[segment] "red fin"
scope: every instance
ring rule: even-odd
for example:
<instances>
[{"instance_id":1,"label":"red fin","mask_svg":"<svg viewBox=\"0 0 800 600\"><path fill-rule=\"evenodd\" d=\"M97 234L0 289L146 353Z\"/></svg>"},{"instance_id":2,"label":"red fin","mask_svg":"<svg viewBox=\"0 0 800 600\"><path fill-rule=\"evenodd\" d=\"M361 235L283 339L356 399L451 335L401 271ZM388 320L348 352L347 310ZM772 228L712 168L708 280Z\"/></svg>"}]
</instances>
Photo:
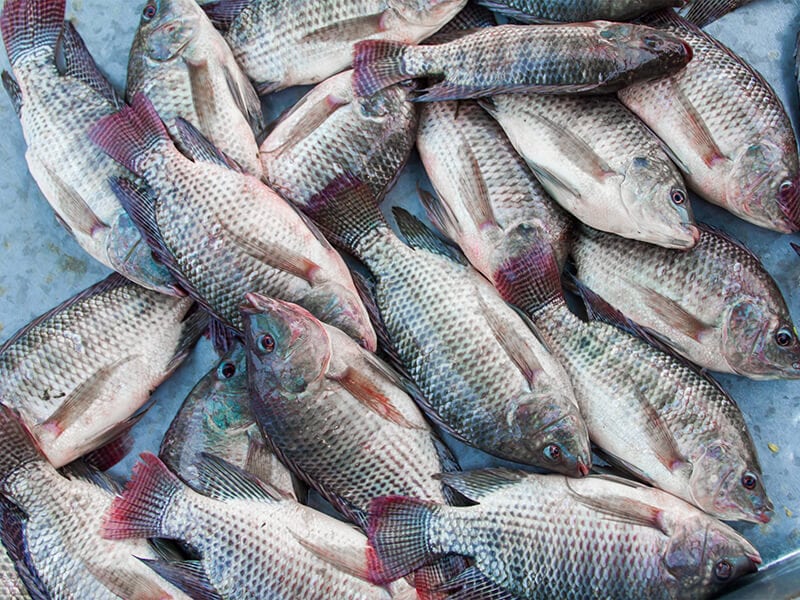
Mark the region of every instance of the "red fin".
<instances>
[{"instance_id":1,"label":"red fin","mask_svg":"<svg viewBox=\"0 0 800 600\"><path fill-rule=\"evenodd\" d=\"M128 429L110 442L103 446L85 455L82 459L88 464L101 471L105 471L117 464L127 456L135 445L135 440Z\"/></svg>"},{"instance_id":2,"label":"red fin","mask_svg":"<svg viewBox=\"0 0 800 600\"><path fill-rule=\"evenodd\" d=\"M367 378L357 371L348 366L343 375L334 378L364 406L381 417L408 429L419 429L419 427L408 421L397 409L392 403L391 399L382 394L378 388Z\"/></svg>"},{"instance_id":3,"label":"red fin","mask_svg":"<svg viewBox=\"0 0 800 600\"><path fill-rule=\"evenodd\" d=\"M180 492L183 485L158 457L150 453L140 454L141 461L134 466L132 477L121 496L117 496L109 509L101 530L101 535L107 539L117 539L163 537L162 518L172 502L175 495Z\"/></svg>"},{"instance_id":4,"label":"red fin","mask_svg":"<svg viewBox=\"0 0 800 600\"><path fill-rule=\"evenodd\" d=\"M391 85L413 77L404 70L403 57L408 45L398 42L379 40L367 40L357 43L354 47L353 72L353 89L358 96L370 96Z\"/></svg>"},{"instance_id":5,"label":"red fin","mask_svg":"<svg viewBox=\"0 0 800 600\"><path fill-rule=\"evenodd\" d=\"M43 48L50 49L54 59L56 45L63 26L65 11L66 0L8 0L4 4L0 18L0 28L10 62L12 66L27 54Z\"/></svg>"}]
</instances>

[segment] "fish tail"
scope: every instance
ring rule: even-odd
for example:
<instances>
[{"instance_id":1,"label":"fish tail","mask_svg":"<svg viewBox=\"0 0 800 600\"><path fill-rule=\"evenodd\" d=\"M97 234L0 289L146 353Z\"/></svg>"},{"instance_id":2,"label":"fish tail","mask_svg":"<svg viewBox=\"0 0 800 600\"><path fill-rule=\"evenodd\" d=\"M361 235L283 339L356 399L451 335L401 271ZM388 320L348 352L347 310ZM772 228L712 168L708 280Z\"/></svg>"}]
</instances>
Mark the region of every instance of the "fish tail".
<instances>
[{"instance_id":1,"label":"fish tail","mask_svg":"<svg viewBox=\"0 0 800 600\"><path fill-rule=\"evenodd\" d=\"M406 71L404 57L408 45L400 42L380 40L368 40L357 43L354 48L353 70L353 87L356 94L363 97L370 96L383 89L393 84L412 78L411 74Z\"/></svg>"},{"instance_id":2,"label":"fish tail","mask_svg":"<svg viewBox=\"0 0 800 600\"><path fill-rule=\"evenodd\" d=\"M143 176L142 169L143 160L157 147L166 142L171 144L167 130L149 99L143 93L137 93L130 106L125 106L118 112L100 119L89 132L90 139L117 162L139 176Z\"/></svg>"},{"instance_id":3,"label":"fish tail","mask_svg":"<svg viewBox=\"0 0 800 600\"><path fill-rule=\"evenodd\" d=\"M34 462L45 462L39 452L37 442L19 416L14 410L4 405L0 405L0 483L15 470L26 464Z\"/></svg>"},{"instance_id":4,"label":"fish tail","mask_svg":"<svg viewBox=\"0 0 800 600\"><path fill-rule=\"evenodd\" d=\"M55 50L64 22L66 0L8 0L4 5L0 19L0 28L10 62L14 67L30 55L36 55L47 60L55 60Z\"/></svg>"},{"instance_id":5,"label":"fish tail","mask_svg":"<svg viewBox=\"0 0 800 600\"><path fill-rule=\"evenodd\" d=\"M495 269L493 278L496 287L503 299L532 315L542 308L556 302L564 302L560 279L560 271L552 248L535 229L523 224L512 229L505 238L501 251L502 261Z\"/></svg>"},{"instance_id":6,"label":"fish tail","mask_svg":"<svg viewBox=\"0 0 800 600\"><path fill-rule=\"evenodd\" d=\"M377 584L383 585L400 578L434 561L436 557L430 547L428 533L437 505L433 503L403 496L387 496L374 499L370 505L367 532L369 540L368 555L369 579Z\"/></svg>"},{"instance_id":7,"label":"fish tail","mask_svg":"<svg viewBox=\"0 0 800 600\"><path fill-rule=\"evenodd\" d=\"M141 461L134 466L132 477L121 495L115 498L106 515L101 531L103 538L110 539L164 537L162 521L176 495L182 491L183 484L166 466L158 457L150 453L141 453Z\"/></svg>"}]
</instances>

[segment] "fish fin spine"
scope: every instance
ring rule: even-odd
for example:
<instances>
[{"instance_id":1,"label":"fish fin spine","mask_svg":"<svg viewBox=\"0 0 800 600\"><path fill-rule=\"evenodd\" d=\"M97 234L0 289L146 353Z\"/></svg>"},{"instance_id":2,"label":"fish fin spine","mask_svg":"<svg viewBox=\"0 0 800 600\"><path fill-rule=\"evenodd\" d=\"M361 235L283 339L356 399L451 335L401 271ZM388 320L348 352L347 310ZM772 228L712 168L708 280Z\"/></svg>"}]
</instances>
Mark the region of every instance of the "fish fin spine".
<instances>
[{"instance_id":1,"label":"fish fin spine","mask_svg":"<svg viewBox=\"0 0 800 600\"><path fill-rule=\"evenodd\" d=\"M47 59L55 61L55 49L64 24L66 0L9 0L4 4L0 18L0 29L11 65L15 66L24 61L27 55L33 55L47 52Z\"/></svg>"},{"instance_id":2,"label":"fish fin spine","mask_svg":"<svg viewBox=\"0 0 800 600\"><path fill-rule=\"evenodd\" d=\"M407 45L399 42L380 40L367 40L358 43L354 46L353 75L353 89L357 95L363 97L370 96L385 88L410 78L410 74L405 70L404 57Z\"/></svg>"}]
</instances>

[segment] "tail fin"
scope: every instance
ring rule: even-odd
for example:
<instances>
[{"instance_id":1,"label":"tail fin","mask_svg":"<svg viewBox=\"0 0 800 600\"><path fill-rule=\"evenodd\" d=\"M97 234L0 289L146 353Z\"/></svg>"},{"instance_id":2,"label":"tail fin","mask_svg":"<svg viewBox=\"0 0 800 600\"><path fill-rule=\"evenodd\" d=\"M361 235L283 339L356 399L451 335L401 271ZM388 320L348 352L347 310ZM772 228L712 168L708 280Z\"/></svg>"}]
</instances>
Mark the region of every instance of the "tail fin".
<instances>
[{"instance_id":1,"label":"tail fin","mask_svg":"<svg viewBox=\"0 0 800 600\"><path fill-rule=\"evenodd\" d=\"M134 466L132 477L121 496L117 496L112 503L102 527L102 536L107 539L115 539L167 537L162 527L162 519L176 495L181 491L183 484L156 456L150 453L141 453L141 461Z\"/></svg>"},{"instance_id":2,"label":"tail fin","mask_svg":"<svg viewBox=\"0 0 800 600\"><path fill-rule=\"evenodd\" d=\"M560 282L560 270L552 248L533 227L521 224L508 232L504 242L503 252L504 260L494 271L494 283L500 294L505 300L532 315L543 307L555 302L565 302Z\"/></svg>"},{"instance_id":3,"label":"tail fin","mask_svg":"<svg viewBox=\"0 0 800 600\"><path fill-rule=\"evenodd\" d=\"M437 506L433 503L401 496L388 496L374 499L370 505L367 532L369 540L368 557L369 578L373 583L384 585L434 561L436 557L429 546L428 533L431 519Z\"/></svg>"},{"instance_id":4,"label":"tail fin","mask_svg":"<svg viewBox=\"0 0 800 600\"><path fill-rule=\"evenodd\" d=\"M403 58L408 45L398 42L379 40L367 40L357 43L354 47L353 70L353 87L356 94L361 97L370 96L391 85L414 77L405 70Z\"/></svg>"},{"instance_id":5,"label":"tail fin","mask_svg":"<svg viewBox=\"0 0 800 600\"><path fill-rule=\"evenodd\" d=\"M172 143L165 127L154 107L144 94L138 93L133 99L131 106L124 107L118 112L101 119L89 132L90 139L116 161L139 176L143 176L142 169L142 161L162 142Z\"/></svg>"},{"instance_id":6,"label":"tail fin","mask_svg":"<svg viewBox=\"0 0 800 600\"><path fill-rule=\"evenodd\" d=\"M37 449L37 444L18 414L12 409L0 404L0 482L4 481L10 473L26 464L37 461L45 461Z\"/></svg>"},{"instance_id":7,"label":"tail fin","mask_svg":"<svg viewBox=\"0 0 800 600\"><path fill-rule=\"evenodd\" d=\"M5 3L0 20L0 28L11 66L15 66L28 55L35 54L55 61L55 50L64 22L66 0L9 0Z\"/></svg>"}]
</instances>

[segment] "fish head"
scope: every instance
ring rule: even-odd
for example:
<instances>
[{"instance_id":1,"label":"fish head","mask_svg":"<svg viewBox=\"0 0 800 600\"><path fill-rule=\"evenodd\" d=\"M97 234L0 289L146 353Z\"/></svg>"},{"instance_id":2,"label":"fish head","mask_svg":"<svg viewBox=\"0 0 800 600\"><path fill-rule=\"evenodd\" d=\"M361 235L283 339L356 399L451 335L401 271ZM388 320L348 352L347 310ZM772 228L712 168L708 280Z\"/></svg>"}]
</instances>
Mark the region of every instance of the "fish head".
<instances>
[{"instance_id":1,"label":"fish head","mask_svg":"<svg viewBox=\"0 0 800 600\"><path fill-rule=\"evenodd\" d=\"M155 62L167 62L179 56L188 45L196 36L202 22L198 13L198 7L193 0L148 0L142 10L139 27L134 42L132 53L143 53Z\"/></svg>"},{"instance_id":2,"label":"fish head","mask_svg":"<svg viewBox=\"0 0 800 600\"><path fill-rule=\"evenodd\" d=\"M721 337L721 353L734 372L751 378L762 379L778 376L784 378L800 379L800 340L784 301L777 291L777 296L766 301L750 298L745 298L730 306L726 314Z\"/></svg>"},{"instance_id":3,"label":"fish head","mask_svg":"<svg viewBox=\"0 0 800 600\"><path fill-rule=\"evenodd\" d=\"M625 23L619 23L596 21L595 25L600 29L599 35L619 56L623 63L623 70L628 73L635 73L637 80L664 76L681 68L689 62L693 55L692 47L686 42L673 34L650 27Z\"/></svg>"},{"instance_id":4,"label":"fish head","mask_svg":"<svg viewBox=\"0 0 800 600\"><path fill-rule=\"evenodd\" d=\"M377 347L377 338L370 321L369 316L358 294L347 287L333 281L329 281L315 286L303 297L302 305L319 319L338 328L355 340L366 349L374 352Z\"/></svg>"},{"instance_id":5,"label":"fish head","mask_svg":"<svg viewBox=\"0 0 800 600\"><path fill-rule=\"evenodd\" d=\"M791 233L800 230L800 175L798 171L797 150L793 147L783 148L767 139L763 139L758 143L749 145L738 150L734 156L730 174L725 183L726 202L745 214L750 215L763 226L785 233Z\"/></svg>"},{"instance_id":6,"label":"fish head","mask_svg":"<svg viewBox=\"0 0 800 600\"><path fill-rule=\"evenodd\" d=\"M247 350L247 369L250 374L250 380L257 380L268 389L284 391L290 393L301 393L311 384L322 379L328 367L331 356L330 338L320 322L305 309L293 304L253 293L247 293L245 302L240 308L244 330L245 343Z\"/></svg>"},{"instance_id":7,"label":"fish head","mask_svg":"<svg viewBox=\"0 0 800 600\"><path fill-rule=\"evenodd\" d=\"M429 27L442 26L452 19L464 6L467 0L389 0L388 5L402 20L409 24Z\"/></svg>"},{"instance_id":8,"label":"fish head","mask_svg":"<svg viewBox=\"0 0 800 600\"><path fill-rule=\"evenodd\" d=\"M243 345L236 342L230 350L222 357L208 377L203 379L192 391L192 395L213 400L215 405L228 406L233 401L237 402L247 390L248 382L246 364L246 352Z\"/></svg>"},{"instance_id":9,"label":"fish head","mask_svg":"<svg viewBox=\"0 0 800 600\"><path fill-rule=\"evenodd\" d=\"M690 482L691 492L695 505L723 520L745 520L753 522L766 523L770 521L773 506L766 493L760 467L755 457L747 457L743 452L722 442L707 448L700 458L692 461L692 472Z\"/></svg>"},{"instance_id":10,"label":"fish head","mask_svg":"<svg viewBox=\"0 0 800 600\"><path fill-rule=\"evenodd\" d=\"M696 226L688 194L680 176L671 164L661 158L643 156L633 158L624 171L624 178L620 186L620 197L625 210L630 216L638 232L637 238L668 248L687 249L695 246L700 238L700 231Z\"/></svg>"}]
</instances>

